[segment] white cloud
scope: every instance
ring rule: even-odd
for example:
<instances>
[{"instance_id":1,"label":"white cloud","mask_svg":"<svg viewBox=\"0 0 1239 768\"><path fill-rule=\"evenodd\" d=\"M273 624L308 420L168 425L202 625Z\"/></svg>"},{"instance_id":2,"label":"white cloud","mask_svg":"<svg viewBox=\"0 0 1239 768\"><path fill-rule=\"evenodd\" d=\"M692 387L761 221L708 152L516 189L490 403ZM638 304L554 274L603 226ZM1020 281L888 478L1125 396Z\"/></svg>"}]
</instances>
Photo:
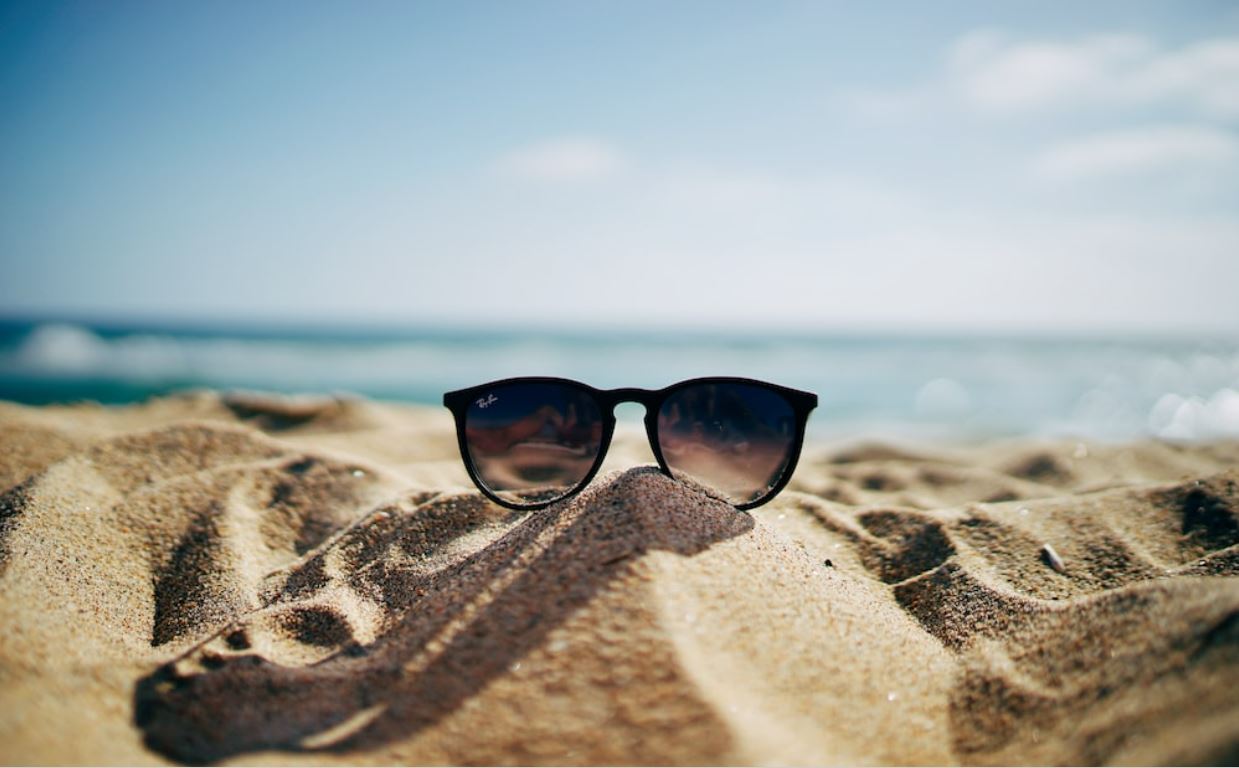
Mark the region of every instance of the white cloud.
<instances>
[{"instance_id":1,"label":"white cloud","mask_svg":"<svg viewBox=\"0 0 1239 768\"><path fill-rule=\"evenodd\" d=\"M613 145L600 139L583 137L568 137L548 141L521 148L511 152L499 161L499 170L519 177L546 182L573 182L594 180L611 175L621 169L624 163L622 154Z\"/></svg>"},{"instance_id":2,"label":"white cloud","mask_svg":"<svg viewBox=\"0 0 1239 768\"><path fill-rule=\"evenodd\" d=\"M1016 41L995 30L977 30L962 36L949 48L942 71L928 82L901 90L856 90L846 94L846 103L859 114L897 120L940 104L955 104L987 115L1019 115L1075 107L1170 109L1203 119L1230 121L1239 117L1239 36L1200 40L1173 50L1143 35L1100 34L1073 41L1033 40Z\"/></svg>"},{"instance_id":3,"label":"white cloud","mask_svg":"<svg viewBox=\"0 0 1239 768\"><path fill-rule=\"evenodd\" d=\"M1033 167L1034 175L1045 180L1071 181L1110 176L1129 176L1138 174L1191 171L1222 171L1239 160L1239 137L1227 131L1203 126L1165 126L1100 134L1050 147L1035 159Z\"/></svg>"},{"instance_id":4,"label":"white cloud","mask_svg":"<svg viewBox=\"0 0 1239 768\"><path fill-rule=\"evenodd\" d=\"M1144 37L1133 35L1099 35L1072 42L1032 41L1010 42L994 31L977 31L964 36L951 47L947 76L948 87L968 105L983 112L1014 113L1072 105L1169 106L1185 107L1215 118L1239 118L1239 37L1204 40L1171 51Z\"/></svg>"}]
</instances>

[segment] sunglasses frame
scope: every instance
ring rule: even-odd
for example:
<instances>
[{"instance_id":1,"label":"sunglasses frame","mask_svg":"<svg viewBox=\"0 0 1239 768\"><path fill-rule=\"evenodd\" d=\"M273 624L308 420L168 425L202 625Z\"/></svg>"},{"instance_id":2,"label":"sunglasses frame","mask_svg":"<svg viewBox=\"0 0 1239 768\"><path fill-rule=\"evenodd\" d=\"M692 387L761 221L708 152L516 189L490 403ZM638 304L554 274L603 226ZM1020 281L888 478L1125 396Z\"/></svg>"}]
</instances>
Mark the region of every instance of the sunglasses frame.
<instances>
[{"instance_id":1,"label":"sunglasses frame","mask_svg":"<svg viewBox=\"0 0 1239 768\"><path fill-rule=\"evenodd\" d=\"M766 503L783 489L794 474L802 449L808 417L819 401L816 394L753 379L738 377L703 377L681 381L659 390L651 390L636 388L598 389L578 381L555 377L513 377L446 393L442 402L452 413L455 420L459 450L469 476L477 488L489 499L509 509L531 511L541 509L574 496L588 486L604 463L616 425L614 410L620 403L640 403L645 409L644 424L652 452L662 473L674 479L674 474L664 458L658 440L658 415L665 401L680 390L694 386L717 384L742 384L761 388L782 396L793 411L796 433L789 457L778 480L763 496L751 501L732 505L739 510L748 510ZM467 412L471 404L489 389L513 384L554 384L574 388L590 395L595 401L599 409L603 427L598 454L593 465L581 481L568 492L551 500L519 504L500 498L481 478L470 456L466 435Z\"/></svg>"}]
</instances>

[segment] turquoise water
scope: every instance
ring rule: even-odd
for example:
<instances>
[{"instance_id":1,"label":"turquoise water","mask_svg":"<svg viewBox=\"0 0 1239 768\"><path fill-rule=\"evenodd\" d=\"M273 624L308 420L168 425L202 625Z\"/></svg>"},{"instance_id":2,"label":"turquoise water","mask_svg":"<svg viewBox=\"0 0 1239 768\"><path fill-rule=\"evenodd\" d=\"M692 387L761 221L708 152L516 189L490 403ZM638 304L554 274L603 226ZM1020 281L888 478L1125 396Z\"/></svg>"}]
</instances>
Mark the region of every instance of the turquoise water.
<instances>
[{"instance_id":1,"label":"turquoise water","mask_svg":"<svg viewBox=\"0 0 1239 768\"><path fill-rule=\"evenodd\" d=\"M1159 339L1100 339L688 333L508 329L493 331L459 329L326 331L303 328L245 328L8 320L0 323L0 399L36 404L85 400L117 404L196 387L350 394L438 405L443 391L513 375L559 375L604 387L633 386L654 388L699 375L743 375L818 392L822 403L809 423L816 436L973 437L1044 435L1123 439L1150 435L1176 439L1239 437L1239 342L1232 340Z\"/></svg>"}]
</instances>

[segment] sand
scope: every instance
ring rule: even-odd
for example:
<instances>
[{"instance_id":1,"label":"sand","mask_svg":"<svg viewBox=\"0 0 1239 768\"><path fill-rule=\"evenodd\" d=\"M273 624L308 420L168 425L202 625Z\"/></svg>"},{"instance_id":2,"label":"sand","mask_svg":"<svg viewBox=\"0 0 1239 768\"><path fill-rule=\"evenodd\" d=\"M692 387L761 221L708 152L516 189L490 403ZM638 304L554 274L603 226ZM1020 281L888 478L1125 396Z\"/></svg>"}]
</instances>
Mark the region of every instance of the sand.
<instances>
[{"instance_id":1,"label":"sand","mask_svg":"<svg viewBox=\"0 0 1239 768\"><path fill-rule=\"evenodd\" d=\"M810 444L792 486L774 501L748 515L659 474L639 434L621 433L603 474L581 495L539 512L514 513L485 502L463 474L447 411L349 400L284 400L203 392L122 408L0 406L0 763L487 764L1236 763L1239 746L1239 445L1100 444L1025 440L967 446L912 447L880 443Z\"/></svg>"}]
</instances>

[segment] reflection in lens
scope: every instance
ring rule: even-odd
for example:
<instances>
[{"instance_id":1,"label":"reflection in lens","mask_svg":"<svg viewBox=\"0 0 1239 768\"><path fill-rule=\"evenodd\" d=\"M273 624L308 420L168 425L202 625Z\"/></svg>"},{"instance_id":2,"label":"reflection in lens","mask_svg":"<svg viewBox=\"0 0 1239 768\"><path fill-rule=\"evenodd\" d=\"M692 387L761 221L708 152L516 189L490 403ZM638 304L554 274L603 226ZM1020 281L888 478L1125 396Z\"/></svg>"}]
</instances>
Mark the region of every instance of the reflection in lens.
<instances>
[{"instance_id":1,"label":"reflection in lens","mask_svg":"<svg viewBox=\"0 0 1239 768\"><path fill-rule=\"evenodd\" d=\"M763 387L738 383L704 383L685 387L672 394L663 404L658 413L658 440L664 459L674 475L682 479L689 479L723 494L731 503L742 504L760 499L782 478L796 439L797 428L794 410L783 396Z\"/></svg>"},{"instance_id":2,"label":"reflection in lens","mask_svg":"<svg viewBox=\"0 0 1239 768\"><path fill-rule=\"evenodd\" d=\"M466 442L472 463L483 485L506 501L518 504L552 500L566 495L588 475L600 451L604 422L594 398L587 392L574 387L553 383L518 383L498 386L480 394L468 408L465 428Z\"/></svg>"}]
</instances>

